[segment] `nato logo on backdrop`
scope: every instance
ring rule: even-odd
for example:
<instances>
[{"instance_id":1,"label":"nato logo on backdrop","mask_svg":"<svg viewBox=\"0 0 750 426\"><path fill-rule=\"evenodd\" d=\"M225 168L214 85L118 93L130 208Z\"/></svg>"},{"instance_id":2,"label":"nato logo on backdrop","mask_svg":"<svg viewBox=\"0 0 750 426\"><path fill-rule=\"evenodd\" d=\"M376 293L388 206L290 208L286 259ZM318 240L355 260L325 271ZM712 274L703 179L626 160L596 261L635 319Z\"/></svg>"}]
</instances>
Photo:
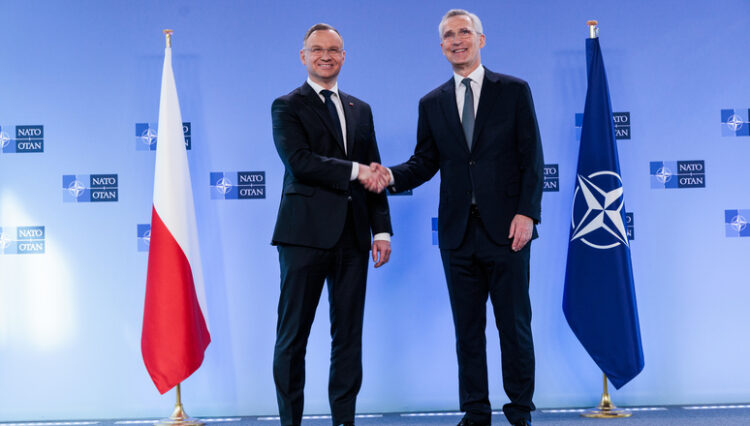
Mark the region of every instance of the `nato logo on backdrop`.
<instances>
[{"instance_id":1,"label":"nato logo on backdrop","mask_svg":"<svg viewBox=\"0 0 750 426\"><path fill-rule=\"evenodd\" d=\"M158 136L157 125L156 123L135 123L135 131L136 151L155 151L156 149ZM183 131L186 147L187 150L191 150L191 122L183 122Z\"/></svg>"},{"instance_id":2,"label":"nato logo on backdrop","mask_svg":"<svg viewBox=\"0 0 750 426\"><path fill-rule=\"evenodd\" d=\"M750 237L750 225L748 222L750 219L750 209L734 209L732 210L725 210L725 227L726 237Z\"/></svg>"},{"instance_id":3,"label":"nato logo on backdrop","mask_svg":"<svg viewBox=\"0 0 750 426\"><path fill-rule=\"evenodd\" d=\"M559 169L558 164L545 164L544 171L543 192L559 192Z\"/></svg>"},{"instance_id":4,"label":"nato logo on backdrop","mask_svg":"<svg viewBox=\"0 0 750 426\"><path fill-rule=\"evenodd\" d=\"M0 255L11 254L45 254L46 242L45 226L24 226L22 227L0 227Z\"/></svg>"},{"instance_id":5,"label":"nato logo on backdrop","mask_svg":"<svg viewBox=\"0 0 750 426\"><path fill-rule=\"evenodd\" d=\"M85 175L63 175L62 182L63 202L70 202L74 203L87 202L118 202L118 174L87 174Z\"/></svg>"},{"instance_id":6,"label":"nato logo on backdrop","mask_svg":"<svg viewBox=\"0 0 750 426\"><path fill-rule=\"evenodd\" d=\"M658 161L650 162L650 180L652 189L701 188L705 188L705 165L703 160L695 160L693 161Z\"/></svg>"},{"instance_id":7,"label":"nato logo on backdrop","mask_svg":"<svg viewBox=\"0 0 750 426\"><path fill-rule=\"evenodd\" d=\"M137 224L137 252L147 252L149 251L151 231L151 224Z\"/></svg>"},{"instance_id":8,"label":"nato logo on backdrop","mask_svg":"<svg viewBox=\"0 0 750 426\"><path fill-rule=\"evenodd\" d=\"M210 199L264 199L266 194L266 186L265 171L246 171L242 172L210 172Z\"/></svg>"},{"instance_id":9,"label":"nato logo on backdrop","mask_svg":"<svg viewBox=\"0 0 750 426\"><path fill-rule=\"evenodd\" d=\"M43 125L20 125L14 126L2 125L0 128L0 152L5 153L40 153L44 151L44 132Z\"/></svg>"},{"instance_id":10,"label":"nato logo on backdrop","mask_svg":"<svg viewBox=\"0 0 750 426\"><path fill-rule=\"evenodd\" d=\"M750 109L721 109L721 118L722 136L750 136Z\"/></svg>"},{"instance_id":11,"label":"nato logo on backdrop","mask_svg":"<svg viewBox=\"0 0 750 426\"><path fill-rule=\"evenodd\" d=\"M631 125L630 112L613 112L613 118L615 129L615 135L616 139L631 139ZM583 113L575 113L576 138L580 141L583 119Z\"/></svg>"}]
</instances>

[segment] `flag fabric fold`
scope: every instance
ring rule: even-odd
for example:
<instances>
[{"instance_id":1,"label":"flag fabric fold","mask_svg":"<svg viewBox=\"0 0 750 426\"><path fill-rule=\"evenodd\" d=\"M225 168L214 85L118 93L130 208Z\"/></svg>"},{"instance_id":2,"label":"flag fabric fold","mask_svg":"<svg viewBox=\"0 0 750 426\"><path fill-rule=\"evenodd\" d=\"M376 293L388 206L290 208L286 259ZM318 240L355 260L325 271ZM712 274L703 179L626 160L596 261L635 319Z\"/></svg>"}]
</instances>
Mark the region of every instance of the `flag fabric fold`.
<instances>
[{"instance_id":1,"label":"flag fabric fold","mask_svg":"<svg viewBox=\"0 0 750 426\"><path fill-rule=\"evenodd\" d=\"M621 178L608 85L598 38L586 39L588 88L585 102L572 215L563 300L563 309L567 322L582 345L614 386L618 389L635 377L644 368L644 362L634 285Z\"/></svg>"},{"instance_id":2,"label":"flag fabric fold","mask_svg":"<svg viewBox=\"0 0 750 426\"><path fill-rule=\"evenodd\" d=\"M193 195L178 98L171 62L171 48L167 47L165 51L159 112L150 244L141 346L143 359L150 376L160 393L165 393L195 372L203 362L205 350L210 342L206 312L205 294L199 248Z\"/></svg>"}]
</instances>

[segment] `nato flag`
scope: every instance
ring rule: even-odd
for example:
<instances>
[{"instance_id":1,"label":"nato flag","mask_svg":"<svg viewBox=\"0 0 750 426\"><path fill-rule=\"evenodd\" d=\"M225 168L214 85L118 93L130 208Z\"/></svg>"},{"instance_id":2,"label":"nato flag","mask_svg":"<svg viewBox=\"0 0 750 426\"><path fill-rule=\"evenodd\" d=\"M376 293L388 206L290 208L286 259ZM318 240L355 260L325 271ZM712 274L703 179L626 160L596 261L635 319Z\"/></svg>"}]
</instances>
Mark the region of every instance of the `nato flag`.
<instances>
[{"instance_id":1,"label":"nato flag","mask_svg":"<svg viewBox=\"0 0 750 426\"><path fill-rule=\"evenodd\" d=\"M586 39L588 85L582 127L565 282L563 301L563 311L572 330L589 354L617 389L633 379L643 368L644 364L633 279L629 244L627 236L622 184L615 140L614 125L607 81L598 38Z\"/></svg>"}]
</instances>

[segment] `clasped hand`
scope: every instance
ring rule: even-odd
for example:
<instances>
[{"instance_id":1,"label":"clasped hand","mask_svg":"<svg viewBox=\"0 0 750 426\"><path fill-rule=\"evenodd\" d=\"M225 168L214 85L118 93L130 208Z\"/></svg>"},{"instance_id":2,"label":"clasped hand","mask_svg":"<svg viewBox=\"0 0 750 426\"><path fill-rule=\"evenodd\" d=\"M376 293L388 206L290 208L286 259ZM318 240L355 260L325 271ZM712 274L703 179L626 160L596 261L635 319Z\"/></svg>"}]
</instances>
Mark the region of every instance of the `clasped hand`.
<instances>
[{"instance_id":1,"label":"clasped hand","mask_svg":"<svg viewBox=\"0 0 750 426\"><path fill-rule=\"evenodd\" d=\"M381 192L390 184L390 174L387 168L377 163L373 162L369 166L362 164L359 165L359 170L358 179L363 186L368 190L377 193Z\"/></svg>"}]
</instances>

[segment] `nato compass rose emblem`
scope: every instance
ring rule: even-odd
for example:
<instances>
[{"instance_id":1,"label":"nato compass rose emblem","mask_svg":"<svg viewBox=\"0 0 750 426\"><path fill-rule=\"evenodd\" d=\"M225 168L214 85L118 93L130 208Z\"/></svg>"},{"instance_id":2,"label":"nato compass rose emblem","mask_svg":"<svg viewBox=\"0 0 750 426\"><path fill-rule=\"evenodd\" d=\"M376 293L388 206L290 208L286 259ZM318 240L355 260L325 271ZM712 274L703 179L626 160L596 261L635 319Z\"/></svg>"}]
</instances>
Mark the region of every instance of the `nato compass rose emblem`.
<instances>
[{"instance_id":1,"label":"nato compass rose emblem","mask_svg":"<svg viewBox=\"0 0 750 426\"><path fill-rule=\"evenodd\" d=\"M216 182L215 186L217 191L223 195L227 194L231 189L232 185L228 178L222 177Z\"/></svg>"},{"instance_id":2,"label":"nato compass rose emblem","mask_svg":"<svg viewBox=\"0 0 750 426\"><path fill-rule=\"evenodd\" d=\"M4 149L8 146L9 142L11 139L9 135L5 132L4 131L0 131L0 148Z\"/></svg>"},{"instance_id":3,"label":"nato compass rose emblem","mask_svg":"<svg viewBox=\"0 0 750 426\"><path fill-rule=\"evenodd\" d=\"M577 175L577 184L574 195L571 241L579 240L592 248L601 249L608 249L616 247L622 244L628 247L628 240L623 211L624 204L622 182L621 178L618 174L611 171L598 171L586 177Z\"/></svg>"},{"instance_id":4,"label":"nato compass rose emblem","mask_svg":"<svg viewBox=\"0 0 750 426\"><path fill-rule=\"evenodd\" d=\"M742 231L746 228L748 223L746 219L741 215L737 215L731 219L730 223L729 223L732 229L738 233Z\"/></svg>"},{"instance_id":5,"label":"nato compass rose emblem","mask_svg":"<svg viewBox=\"0 0 750 426\"><path fill-rule=\"evenodd\" d=\"M655 175L656 179L662 184L664 184L670 181L673 175L673 173L669 168L665 167L660 167L657 171Z\"/></svg>"},{"instance_id":6,"label":"nato compass rose emblem","mask_svg":"<svg viewBox=\"0 0 750 426\"><path fill-rule=\"evenodd\" d=\"M743 121L741 117L735 114L734 114L727 120L726 124L731 130L736 132L738 130L742 127L744 122Z\"/></svg>"},{"instance_id":7,"label":"nato compass rose emblem","mask_svg":"<svg viewBox=\"0 0 750 426\"><path fill-rule=\"evenodd\" d=\"M150 146L154 144L157 138L157 132L154 128L148 127L147 129L142 132L141 137L140 135L141 140L145 145Z\"/></svg>"},{"instance_id":8,"label":"nato compass rose emblem","mask_svg":"<svg viewBox=\"0 0 750 426\"><path fill-rule=\"evenodd\" d=\"M69 184L67 188L67 189L72 196L76 199L77 199L86 188L85 187L80 181L76 180L75 180Z\"/></svg>"}]
</instances>

